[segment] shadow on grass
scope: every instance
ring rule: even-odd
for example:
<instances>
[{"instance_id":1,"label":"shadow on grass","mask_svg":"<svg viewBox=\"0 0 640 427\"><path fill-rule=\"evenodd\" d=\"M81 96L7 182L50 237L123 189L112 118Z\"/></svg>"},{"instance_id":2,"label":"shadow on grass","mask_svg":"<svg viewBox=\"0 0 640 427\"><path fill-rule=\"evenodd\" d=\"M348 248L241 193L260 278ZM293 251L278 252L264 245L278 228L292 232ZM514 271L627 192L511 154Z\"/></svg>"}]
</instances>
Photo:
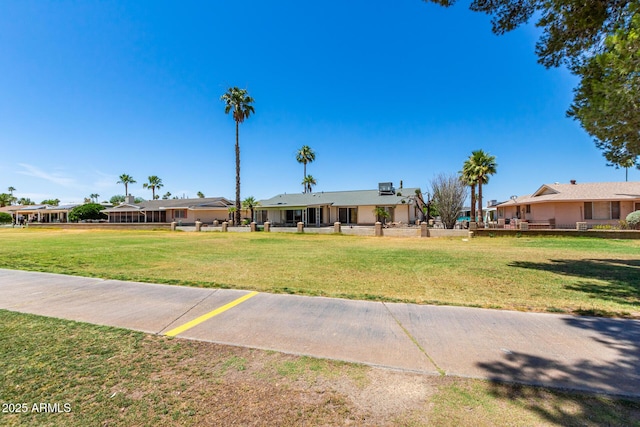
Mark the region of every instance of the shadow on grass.
<instances>
[{"instance_id":1,"label":"shadow on grass","mask_svg":"<svg viewBox=\"0 0 640 427\"><path fill-rule=\"evenodd\" d=\"M563 286L569 290L586 293L592 298L616 303L627 307L634 312L640 310L640 260L600 259L584 259L582 260L551 260L547 263L540 263L520 261L508 265L512 267L540 270L558 274L583 278L587 280ZM578 312L578 314L601 315L610 315L611 313L595 311Z\"/></svg>"},{"instance_id":2,"label":"shadow on grass","mask_svg":"<svg viewBox=\"0 0 640 427\"><path fill-rule=\"evenodd\" d=\"M640 321L624 319L610 319L590 317L567 317L563 319L568 325L586 332L589 337L607 348L607 355L593 354L569 364L561 358L543 357L514 352L506 355L500 360L477 363L494 383L491 391L496 397L520 401L531 410L552 423L559 425L640 425ZM587 396L554 391L566 405L546 405L544 397L550 392L544 388L512 386L505 386L505 382L589 392ZM606 394L621 397L621 399L605 398L590 393Z\"/></svg>"}]
</instances>

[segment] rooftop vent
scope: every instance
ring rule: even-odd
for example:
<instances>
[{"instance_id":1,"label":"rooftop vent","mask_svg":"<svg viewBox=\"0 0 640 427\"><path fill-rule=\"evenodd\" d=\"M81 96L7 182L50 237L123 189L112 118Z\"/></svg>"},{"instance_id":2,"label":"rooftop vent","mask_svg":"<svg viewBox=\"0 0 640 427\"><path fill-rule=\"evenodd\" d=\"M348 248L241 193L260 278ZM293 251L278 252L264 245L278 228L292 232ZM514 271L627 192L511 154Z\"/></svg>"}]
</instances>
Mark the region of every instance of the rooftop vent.
<instances>
[{"instance_id":1,"label":"rooftop vent","mask_svg":"<svg viewBox=\"0 0 640 427\"><path fill-rule=\"evenodd\" d=\"M379 195L393 195L395 194L395 190L393 187L393 183L391 182L385 182L383 183L379 183Z\"/></svg>"}]
</instances>

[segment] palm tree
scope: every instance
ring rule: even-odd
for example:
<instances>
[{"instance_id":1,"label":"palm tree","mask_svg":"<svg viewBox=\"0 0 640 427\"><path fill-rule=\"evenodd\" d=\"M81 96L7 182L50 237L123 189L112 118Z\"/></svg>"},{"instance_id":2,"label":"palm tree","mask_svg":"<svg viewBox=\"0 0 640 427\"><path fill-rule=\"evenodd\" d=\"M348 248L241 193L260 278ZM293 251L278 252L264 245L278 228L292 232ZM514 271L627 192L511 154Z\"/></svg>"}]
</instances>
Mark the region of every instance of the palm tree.
<instances>
[{"instance_id":1,"label":"palm tree","mask_svg":"<svg viewBox=\"0 0 640 427\"><path fill-rule=\"evenodd\" d=\"M11 186L9 187L8 188L9 193L12 197L13 196L13 192L17 190L12 186Z\"/></svg>"},{"instance_id":2,"label":"palm tree","mask_svg":"<svg viewBox=\"0 0 640 427\"><path fill-rule=\"evenodd\" d=\"M91 201L95 203L98 203L99 194L95 193L94 193L90 195Z\"/></svg>"},{"instance_id":3,"label":"palm tree","mask_svg":"<svg viewBox=\"0 0 640 427\"><path fill-rule=\"evenodd\" d=\"M203 198L206 196L200 191L198 191L197 194L198 198Z\"/></svg>"},{"instance_id":4,"label":"palm tree","mask_svg":"<svg viewBox=\"0 0 640 427\"><path fill-rule=\"evenodd\" d=\"M162 196L163 201L164 200L166 200L170 198L171 197L171 193L169 192L168 192L166 193Z\"/></svg>"},{"instance_id":5,"label":"palm tree","mask_svg":"<svg viewBox=\"0 0 640 427\"><path fill-rule=\"evenodd\" d=\"M495 156L492 156L482 150L477 150L472 152L472 154L469 160L472 165L476 175L478 188L478 210L481 224L483 221L482 196L482 185L489 183L489 177L497 172L496 171L497 165L495 161Z\"/></svg>"},{"instance_id":6,"label":"palm tree","mask_svg":"<svg viewBox=\"0 0 640 427\"><path fill-rule=\"evenodd\" d=\"M159 189L163 186L162 181L159 177L155 176L149 176L148 179L149 182L143 184L143 188L147 189L148 188L152 190L152 200L156 200L155 189Z\"/></svg>"},{"instance_id":7,"label":"palm tree","mask_svg":"<svg viewBox=\"0 0 640 427\"><path fill-rule=\"evenodd\" d=\"M237 87L230 87L226 93L221 96L221 100L225 102L225 115L232 111L236 126L236 140L235 145L236 167L236 192L235 205L236 209L235 214L236 223L239 224L241 219L240 184L240 159L239 136L239 124L249 117L254 112L254 108L251 104L254 100L248 93L246 89L240 89Z\"/></svg>"},{"instance_id":8,"label":"palm tree","mask_svg":"<svg viewBox=\"0 0 640 427\"><path fill-rule=\"evenodd\" d=\"M312 163L315 159L315 153L308 145L303 145L300 149L296 154L296 160L304 165L304 176L305 180L307 176L306 169L307 163ZM307 187L305 186L304 192L307 193Z\"/></svg>"},{"instance_id":9,"label":"palm tree","mask_svg":"<svg viewBox=\"0 0 640 427\"><path fill-rule=\"evenodd\" d=\"M312 186L316 185L317 183L314 177L310 175L306 175L303 181L302 180L302 184L304 187L304 193L308 193L307 192L311 193L312 191Z\"/></svg>"},{"instance_id":10,"label":"palm tree","mask_svg":"<svg viewBox=\"0 0 640 427\"><path fill-rule=\"evenodd\" d=\"M459 172L461 180L467 185L471 188L471 204L470 221L476 221L476 192L477 176L475 166L471 161L471 157L464 162L462 171Z\"/></svg>"},{"instance_id":11,"label":"palm tree","mask_svg":"<svg viewBox=\"0 0 640 427\"><path fill-rule=\"evenodd\" d=\"M128 190L128 184L136 183L136 182L133 177L127 174L121 174L119 178L120 180L116 183L119 184L124 184L125 188L125 197L129 195Z\"/></svg>"},{"instance_id":12,"label":"palm tree","mask_svg":"<svg viewBox=\"0 0 640 427\"><path fill-rule=\"evenodd\" d=\"M242 202L242 208L246 210L248 209L250 212L251 221L255 220L254 219L254 211L255 207L260 206L259 202L257 202L253 196L252 196L245 198Z\"/></svg>"}]
</instances>

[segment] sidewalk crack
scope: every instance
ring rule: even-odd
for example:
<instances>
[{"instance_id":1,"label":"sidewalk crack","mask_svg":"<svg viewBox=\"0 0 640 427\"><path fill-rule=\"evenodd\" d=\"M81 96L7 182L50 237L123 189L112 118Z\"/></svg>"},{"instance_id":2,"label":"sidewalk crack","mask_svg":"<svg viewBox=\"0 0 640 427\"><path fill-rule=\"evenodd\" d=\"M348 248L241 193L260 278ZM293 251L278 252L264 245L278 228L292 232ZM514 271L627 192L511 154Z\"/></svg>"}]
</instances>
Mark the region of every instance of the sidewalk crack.
<instances>
[{"instance_id":1,"label":"sidewalk crack","mask_svg":"<svg viewBox=\"0 0 640 427\"><path fill-rule=\"evenodd\" d=\"M410 333L393 313L389 309L386 303L382 302L383 305L392 318L395 320L398 325L404 332L407 336L414 344L425 356L435 368L441 376L446 376L446 371L439 367L435 361L428 353L419 343L415 337Z\"/></svg>"},{"instance_id":2,"label":"sidewalk crack","mask_svg":"<svg viewBox=\"0 0 640 427\"><path fill-rule=\"evenodd\" d=\"M219 290L217 289L213 289L209 294L205 295L202 299L198 301L180 315L174 319L172 320L160 329L156 334L161 334L161 332L169 328L169 326L177 322L177 321L185 316L194 309L201 304L207 299L211 297L213 295Z\"/></svg>"}]
</instances>

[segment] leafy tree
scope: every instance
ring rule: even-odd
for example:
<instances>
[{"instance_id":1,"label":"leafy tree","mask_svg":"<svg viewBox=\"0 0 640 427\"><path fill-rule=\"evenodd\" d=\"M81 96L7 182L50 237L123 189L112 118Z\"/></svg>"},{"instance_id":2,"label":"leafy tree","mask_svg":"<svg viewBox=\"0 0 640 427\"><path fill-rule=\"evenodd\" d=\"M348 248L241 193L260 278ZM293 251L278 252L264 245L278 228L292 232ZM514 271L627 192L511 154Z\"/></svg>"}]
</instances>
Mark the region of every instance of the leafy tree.
<instances>
[{"instance_id":1,"label":"leafy tree","mask_svg":"<svg viewBox=\"0 0 640 427\"><path fill-rule=\"evenodd\" d=\"M0 223L11 223L13 220L12 215L9 214L5 212L0 212Z\"/></svg>"},{"instance_id":2,"label":"leafy tree","mask_svg":"<svg viewBox=\"0 0 640 427\"><path fill-rule=\"evenodd\" d=\"M144 199L140 197L135 197L134 199L134 203L139 203L137 204L144 202Z\"/></svg>"},{"instance_id":3,"label":"leafy tree","mask_svg":"<svg viewBox=\"0 0 640 427\"><path fill-rule=\"evenodd\" d=\"M306 170L307 164L313 162L315 159L315 153L308 145L303 145L296 154L296 160L304 165L304 173L303 178L304 192L306 193L308 188L305 184L304 180L307 176Z\"/></svg>"},{"instance_id":4,"label":"leafy tree","mask_svg":"<svg viewBox=\"0 0 640 427\"><path fill-rule=\"evenodd\" d=\"M467 196L467 186L458 176L441 173L432 179L431 184L434 202L436 205L442 222L446 228L451 229L455 226L459 213L462 209L465 200Z\"/></svg>"},{"instance_id":5,"label":"leafy tree","mask_svg":"<svg viewBox=\"0 0 640 427\"><path fill-rule=\"evenodd\" d=\"M112 205L117 205L124 202L125 200L125 196L123 195L115 195L111 197L109 201Z\"/></svg>"},{"instance_id":6,"label":"leafy tree","mask_svg":"<svg viewBox=\"0 0 640 427\"><path fill-rule=\"evenodd\" d=\"M240 184L240 159L239 136L239 124L255 112L252 104L254 100L248 93L246 89L240 89L237 87L230 87L226 93L221 96L221 100L225 102L225 114L232 112L236 127L235 155L236 171L236 187L235 208L236 206L235 217L236 223L239 224L241 219Z\"/></svg>"},{"instance_id":7,"label":"leafy tree","mask_svg":"<svg viewBox=\"0 0 640 427\"><path fill-rule=\"evenodd\" d=\"M148 179L148 183L143 183L143 188L152 190L152 200L155 200L160 196L156 197L155 192L156 188L158 189L162 187L163 187L162 181L160 177L154 176L149 176Z\"/></svg>"},{"instance_id":8,"label":"leafy tree","mask_svg":"<svg viewBox=\"0 0 640 427\"><path fill-rule=\"evenodd\" d=\"M612 165L621 165L630 158L635 159L640 155L640 120L637 114L640 84L638 51L640 27L640 1L636 0L472 0L469 9L492 15L493 33L501 35L514 29L535 17L537 27L541 28L541 35L536 45L537 61L548 68L565 65L581 80L567 114L580 122L582 126L595 140L597 146ZM423 0L447 6L454 4L456 0Z\"/></svg>"},{"instance_id":9,"label":"leafy tree","mask_svg":"<svg viewBox=\"0 0 640 427\"><path fill-rule=\"evenodd\" d=\"M69 221L75 222L85 220L95 220L106 219L107 215L101 212L105 207L99 204L95 203L88 203L81 205L77 206L70 211L69 212L68 217Z\"/></svg>"},{"instance_id":10,"label":"leafy tree","mask_svg":"<svg viewBox=\"0 0 640 427\"><path fill-rule=\"evenodd\" d=\"M254 211L255 207L260 206L259 202L255 200L256 199L252 196L245 198L242 202L242 208L250 211L250 216L252 221L254 218Z\"/></svg>"},{"instance_id":11,"label":"leafy tree","mask_svg":"<svg viewBox=\"0 0 640 427\"><path fill-rule=\"evenodd\" d=\"M311 175L306 175L302 183L305 189L304 193L311 193L312 191L312 187L316 185L317 183L316 179Z\"/></svg>"},{"instance_id":12,"label":"leafy tree","mask_svg":"<svg viewBox=\"0 0 640 427\"><path fill-rule=\"evenodd\" d=\"M198 190L197 195L199 198L203 198L206 196L200 191L199 192Z\"/></svg>"},{"instance_id":13,"label":"leafy tree","mask_svg":"<svg viewBox=\"0 0 640 427\"><path fill-rule=\"evenodd\" d=\"M60 200L58 199L46 199L41 202L41 204L44 204L54 206L58 206L60 202Z\"/></svg>"},{"instance_id":14,"label":"leafy tree","mask_svg":"<svg viewBox=\"0 0 640 427\"><path fill-rule=\"evenodd\" d=\"M591 58L586 64L579 68L579 73L582 77L579 85L575 92L574 101L566 115L579 121L584 129L593 137L597 147L603 150L603 154L611 166L628 168L637 163L637 159L640 154L640 94L640 15L635 15L630 23L629 28L621 29L605 39L604 50Z\"/></svg>"},{"instance_id":15,"label":"leafy tree","mask_svg":"<svg viewBox=\"0 0 640 427\"><path fill-rule=\"evenodd\" d=\"M3 207L11 205L13 199L14 199L10 194L4 193L0 193L0 207Z\"/></svg>"},{"instance_id":16,"label":"leafy tree","mask_svg":"<svg viewBox=\"0 0 640 427\"><path fill-rule=\"evenodd\" d=\"M125 188L125 196L129 195L128 190L128 184L136 183L136 182L133 177L127 174L124 174L120 175L119 180L116 184L124 184Z\"/></svg>"},{"instance_id":17,"label":"leafy tree","mask_svg":"<svg viewBox=\"0 0 640 427\"><path fill-rule=\"evenodd\" d=\"M170 198L171 197L171 193L169 192L168 192L166 193L162 196L163 201L164 200L166 200Z\"/></svg>"},{"instance_id":18,"label":"leafy tree","mask_svg":"<svg viewBox=\"0 0 640 427\"><path fill-rule=\"evenodd\" d=\"M36 203L32 201L31 202L30 198L23 198L25 197L18 199L18 204L25 206L28 205L33 205Z\"/></svg>"}]
</instances>

